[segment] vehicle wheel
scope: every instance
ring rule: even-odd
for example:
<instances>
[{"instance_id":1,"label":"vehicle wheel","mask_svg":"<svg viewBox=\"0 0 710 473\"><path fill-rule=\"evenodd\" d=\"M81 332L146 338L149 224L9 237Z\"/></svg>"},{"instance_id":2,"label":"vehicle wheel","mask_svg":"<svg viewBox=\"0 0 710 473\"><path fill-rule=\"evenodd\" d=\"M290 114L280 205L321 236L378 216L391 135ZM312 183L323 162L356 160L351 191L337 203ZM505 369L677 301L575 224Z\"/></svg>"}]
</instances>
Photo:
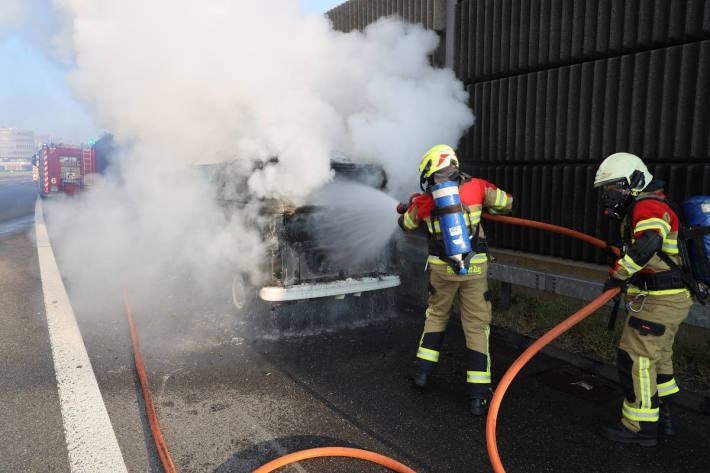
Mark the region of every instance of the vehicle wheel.
<instances>
[{"instance_id":1,"label":"vehicle wheel","mask_svg":"<svg viewBox=\"0 0 710 473\"><path fill-rule=\"evenodd\" d=\"M249 282L243 273L236 273L232 282L232 299L235 306L238 310L244 309L249 303L253 301L255 289Z\"/></svg>"}]
</instances>

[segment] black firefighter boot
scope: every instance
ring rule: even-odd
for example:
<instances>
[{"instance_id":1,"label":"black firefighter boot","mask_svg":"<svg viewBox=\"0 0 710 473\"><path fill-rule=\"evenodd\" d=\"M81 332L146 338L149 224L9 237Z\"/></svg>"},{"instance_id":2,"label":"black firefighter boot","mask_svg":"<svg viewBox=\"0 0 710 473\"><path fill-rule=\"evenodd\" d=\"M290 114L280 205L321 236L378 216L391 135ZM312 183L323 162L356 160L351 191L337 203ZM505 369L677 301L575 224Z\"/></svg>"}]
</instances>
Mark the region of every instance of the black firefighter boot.
<instances>
[{"instance_id":1,"label":"black firefighter boot","mask_svg":"<svg viewBox=\"0 0 710 473\"><path fill-rule=\"evenodd\" d=\"M672 417L671 408L671 401L663 401L660 403L659 424L659 431L665 436L674 436L676 433L676 428Z\"/></svg>"},{"instance_id":2,"label":"black firefighter boot","mask_svg":"<svg viewBox=\"0 0 710 473\"><path fill-rule=\"evenodd\" d=\"M630 430L620 421L616 424L602 427L599 432L603 437L616 442L628 444L635 444L646 447L652 447L657 445L658 422L640 422L641 429L638 433Z\"/></svg>"},{"instance_id":3,"label":"black firefighter boot","mask_svg":"<svg viewBox=\"0 0 710 473\"><path fill-rule=\"evenodd\" d=\"M490 399L480 398L473 398L471 401L471 413L475 416L482 416L486 412L488 408L490 403Z\"/></svg>"},{"instance_id":4,"label":"black firefighter boot","mask_svg":"<svg viewBox=\"0 0 710 473\"><path fill-rule=\"evenodd\" d=\"M480 392L476 394L469 393L472 395L471 400L471 405L470 409L472 414L475 416L481 416L485 414L488 409L493 394L491 388L488 388L481 398L476 396L481 396Z\"/></svg>"},{"instance_id":5,"label":"black firefighter boot","mask_svg":"<svg viewBox=\"0 0 710 473\"><path fill-rule=\"evenodd\" d=\"M409 378L414 389L421 390L426 386L428 379L435 369L438 363L435 359L425 359L423 356L430 356L432 352L436 352L438 359L438 353L443 343L444 332L430 332L423 335L414 365L414 374Z\"/></svg>"}]
</instances>

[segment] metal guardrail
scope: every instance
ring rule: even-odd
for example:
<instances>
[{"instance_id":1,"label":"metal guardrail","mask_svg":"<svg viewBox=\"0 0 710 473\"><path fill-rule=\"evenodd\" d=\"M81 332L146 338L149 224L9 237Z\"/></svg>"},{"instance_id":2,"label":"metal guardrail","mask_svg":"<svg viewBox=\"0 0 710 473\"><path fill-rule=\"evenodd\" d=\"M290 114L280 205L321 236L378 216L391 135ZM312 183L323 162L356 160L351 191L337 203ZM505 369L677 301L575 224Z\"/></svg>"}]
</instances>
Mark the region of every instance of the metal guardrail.
<instances>
[{"instance_id":1,"label":"metal guardrail","mask_svg":"<svg viewBox=\"0 0 710 473\"><path fill-rule=\"evenodd\" d=\"M601 281L592 280L546 271L527 268L495 262L488 262L488 278L502 282L503 289L502 300L504 308L509 308L512 285L517 285L586 301L593 300L601 293L603 286ZM686 324L710 329L710 306L703 306L696 303L691 307L690 312L685 322Z\"/></svg>"}]
</instances>

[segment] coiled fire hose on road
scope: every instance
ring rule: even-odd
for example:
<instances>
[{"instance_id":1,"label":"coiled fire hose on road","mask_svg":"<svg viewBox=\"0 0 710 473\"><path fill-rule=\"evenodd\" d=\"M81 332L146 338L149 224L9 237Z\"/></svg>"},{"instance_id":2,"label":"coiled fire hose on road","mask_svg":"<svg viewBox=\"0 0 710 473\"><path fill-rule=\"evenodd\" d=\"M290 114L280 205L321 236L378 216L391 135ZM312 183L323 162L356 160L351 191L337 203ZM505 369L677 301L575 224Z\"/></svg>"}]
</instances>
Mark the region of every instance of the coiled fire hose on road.
<instances>
[{"instance_id":1,"label":"coiled fire hose on road","mask_svg":"<svg viewBox=\"0 0 710 473\"><path fill-rule=\"evenodd\" d=\"M519 356L503 376L492 398L486 422L486 439L489 456L495 473L505 473L497 449L495 433L497 417L501 401L508 387L516 375L537 352L561 334L591 314L619 293L619 288L606 291L590 303L546 333ZM343 447L323 447L294 452L276 459L253 471L253 473L269 473L279 468L308 458L342 456L356 458L380 464L398 473L416 473L412 469L390 458L366 450ZM127 312L133 345L135 362L143 392L150 427L163 467L167 473L175 473L176 471L161 432L148 386L140 352L131 310L124 288L124 301ZM551 231L573 237L602 248L608 248L618 256L619 250L594 237L560 226L518 218L488 214L482 214L485 219Z\"/></svg>"}]
</instances>

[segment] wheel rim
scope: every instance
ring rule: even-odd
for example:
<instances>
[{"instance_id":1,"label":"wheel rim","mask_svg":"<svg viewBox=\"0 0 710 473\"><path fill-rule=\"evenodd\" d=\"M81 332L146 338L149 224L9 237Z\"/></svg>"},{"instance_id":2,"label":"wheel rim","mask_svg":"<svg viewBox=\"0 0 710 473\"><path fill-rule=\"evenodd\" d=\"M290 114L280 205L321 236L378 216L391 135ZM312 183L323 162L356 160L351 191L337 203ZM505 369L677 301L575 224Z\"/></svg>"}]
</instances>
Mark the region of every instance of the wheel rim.
<instances>
[{"instance_id":1,"label":"wheel rim","mask_svg":"<svg viewBox=\"0 0 710 473\"><path fill-rule=\"evenodd\" d=\"M247 289L246 284L244 278L242 274L236 274L233 279L232 284L232 292L233 302L237 309L242 309L246 305L247 295Z\"/></svg>"}]
</instances>

